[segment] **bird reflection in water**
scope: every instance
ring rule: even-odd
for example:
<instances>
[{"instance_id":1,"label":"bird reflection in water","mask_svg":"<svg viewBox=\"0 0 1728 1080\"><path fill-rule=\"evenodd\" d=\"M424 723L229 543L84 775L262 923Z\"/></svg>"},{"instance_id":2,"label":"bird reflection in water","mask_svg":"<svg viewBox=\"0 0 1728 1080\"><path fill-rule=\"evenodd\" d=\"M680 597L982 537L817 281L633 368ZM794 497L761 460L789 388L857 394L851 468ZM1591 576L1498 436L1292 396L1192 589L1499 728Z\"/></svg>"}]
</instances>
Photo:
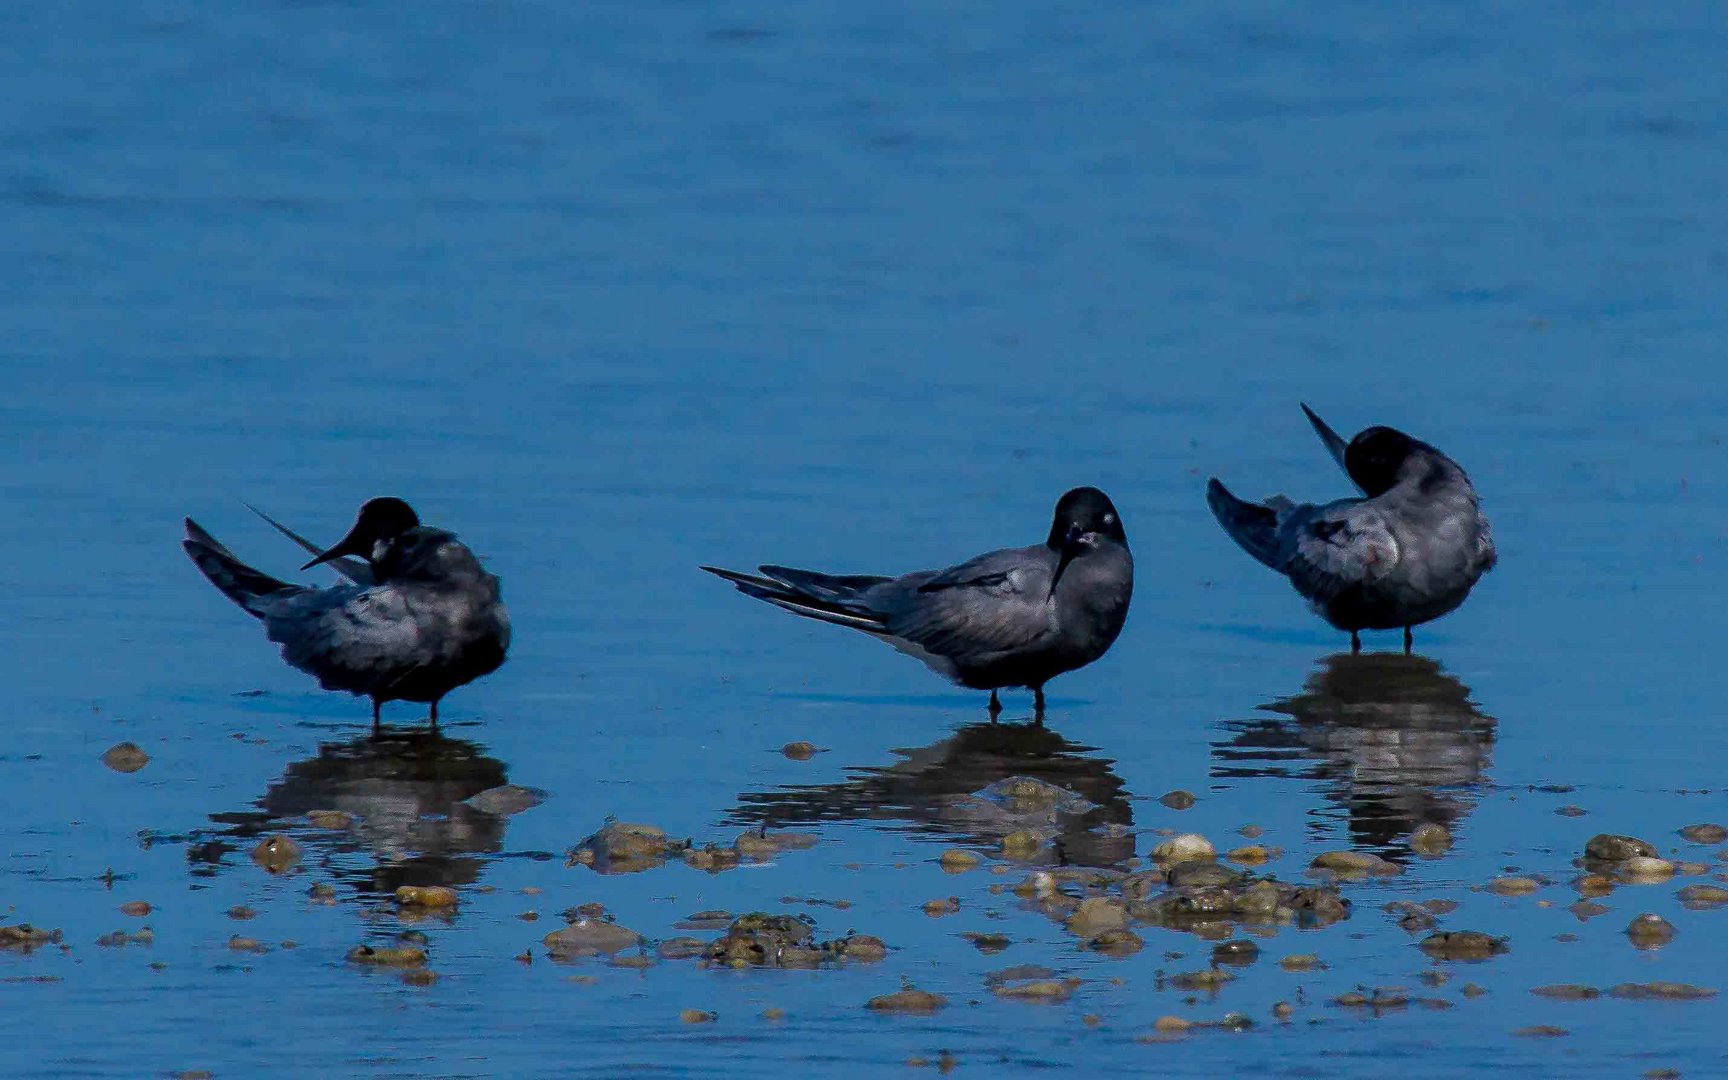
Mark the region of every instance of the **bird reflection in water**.
<instances>
[{"instance_id":1,"label":"bird reflection in water","mask_svg":"<svg viewBox=\"0 0 1728 1080\"><path fill-rule=\"evenodd\" d=\"M287 832L305 847L303 863L315 872L366 893L391 893L400 885L461 885L476 881L488 857L500 851L507 819L474 809L462 800L506 783L506 764L486 755L479 744L426 731L404 731L321 745L316 756L290 765L255 804L256 810L212 815L212 820L224 827L219 837L194 844L189 853L196 874L213 874L233 846L223 839L249 838L276 831ZM353 818L347 829L307 826L306 814L336 810Z\"/></svg>"},{"instance_id":2,"label":"bird reflection in water","mask_svg":"<svg viewBox=\"0 0 1728 1080\"><path fill-rule=\"evenodd\" d=\"M740 804L729 812L728 825L775 827L831 821L883 822L914 833L944 838L999 853L1003 836L1027 826L1027 818L1005 812L1001 804L978 793L1009 777L1029 777L1062 789L1070 795L1040 822L1050 843L1045 853L1055 862L1103 867L1116 865L1134 856L1130 799L1110 759L1089 756L1095 748L1072 743L1047 727L982 723L960 727L949 737L923 748L893 750L900 759L888 765L852 768L847 780L823 785L794 786L740 795Z\"/></svg>"},{"instance_id":3,"label":"bird reflection in water","mask_svg":"<svg viewBox=\"0 0 1728 1080\"><path fill-rule=\"evenodd\" d=\"M1276 777L1318 782L1329 803L1343 810L1351 844L1397 860L1409 853L1402 841L1418 823L1435 822L1452 828L1468 813L1486 782L1496 722L1476 709L1465 686L1427 657L1386 654L1340 655L1325 658L1300 693L1261 708L1283 715L1276 719L1256 718L1226 723L1232 737L1213 746L1212 778L1228 782L1245 777Z\"/></svg>"}]
</instances>

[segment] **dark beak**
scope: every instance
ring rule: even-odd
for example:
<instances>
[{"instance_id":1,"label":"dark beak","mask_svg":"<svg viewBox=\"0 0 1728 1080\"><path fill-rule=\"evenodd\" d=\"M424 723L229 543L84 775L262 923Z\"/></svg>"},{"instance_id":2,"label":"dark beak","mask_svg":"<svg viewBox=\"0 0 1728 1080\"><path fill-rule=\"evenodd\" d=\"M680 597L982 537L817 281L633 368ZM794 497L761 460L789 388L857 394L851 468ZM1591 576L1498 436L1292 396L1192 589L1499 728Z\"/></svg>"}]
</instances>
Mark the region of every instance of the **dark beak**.
<instances>
[{"instance_id":1,"label":"dark beak","mask_svg":"<svg viewBox=\"0 0 1728 1080\"><path fill-rule=\"evenodd\" d=\"M370 547L355 528L333 547L319 554L301 567L303 571L338 558L351 555L369 559L371 552Z\"/></svg>"},{"instance_id":2,"label":"dark beak","mask_svg":"<svg viewBox=\"0 0 1728 1080\"><path fill-rule=\"evenodd\" d=\"M1345 463L1345 454L1349 441L1343 438L1327 424L1304 403L1300 403L1303 411L1328 451L1341 468L1348 469Z\"/></svg>"},{"instance_id":3,"label":"dark beak","mask_svg":"<svg viewBox=\"0 0 1728 1080\"><path fill-rule=\"evenodd\" d=\"M1051 581L1047 601L1053 596L1058 583L1073 558L1083 550L1085 546L1079 541L1084 532L1077 526L1070 526L1065 535L1059 553L1059 560Z\"/></svg>"}]
</instances>

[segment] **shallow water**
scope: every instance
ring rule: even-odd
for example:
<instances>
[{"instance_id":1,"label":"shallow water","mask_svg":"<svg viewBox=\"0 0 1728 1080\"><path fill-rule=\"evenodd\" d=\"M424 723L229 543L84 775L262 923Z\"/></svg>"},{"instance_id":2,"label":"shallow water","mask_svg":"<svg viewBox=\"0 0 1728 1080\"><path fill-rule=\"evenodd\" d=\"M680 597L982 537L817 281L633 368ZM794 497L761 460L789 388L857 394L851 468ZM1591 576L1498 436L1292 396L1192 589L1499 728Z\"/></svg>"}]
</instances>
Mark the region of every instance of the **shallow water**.
<instances>
[{"instance_id":1,"label":"shallow water","mask_svg":"<svg viewBox=\"0 0 1728 1080\"><path fill-rule=\"evenodd\" d=\"M15 1074L694 1075L855 1075L946 1052L976 1075L1046 1067L1310 1076L1449 1075L1487 1066L1576 1075L1717 1074L1728 1056L1716 1002L1547 1001L1533 985L1675 981L1721 988L1728 912L1685 910L1673 882L1615 889L1599 918L1574 919L1573 861L1594 832L1629 833L1720 868L1676 828L1727 817L1716 657L1724 634L1723 457L1728 39L1710 5L1403 8L1181 5L1133 11L982 4L936 12L647 4L580 10L477 6L408 24L384 6L267 6L127 12L59 5L17 14L0 40L0 219L14 269L0 297L5 534L0 922L62 928L66 947L0 954L0 1067ZM335 537L364 497L390 491L465 536L503 578L518 637L506 667L445 701L445 736L369 740L364 703L314 690L186 562L175 544L186 513L265 569L286 573L298 554L237 503L246 497L314 537ZM1041 535L1060 491L1094 482L1120 504L1141 569L1128 630L1103 662L1053 683L1048 729L987 728L981 695L946 688L888 649L751 604L694 568L775 560L863 571L928 566ZM1208 474L1246 493L1346 494L1295 405L1302 399L1343 430L1391 422L1454 453L1483 491L1503 560L1460 612L1418 633L1419 660L1336 657L1342 642L1218 532L1200 498ZM1317 851L1351 847L1396 858L1404 874L1346 886L1350 919L1261 938L1261 959L1210 997L1159 978L1207 967L1209 941L1150 926L1137 956L1103 957L1005 891L1038 865L1118 868L1178 829L1230 846L1249 822L1284 852L1266 869L1298 882ZM886 961L810 971L550 963L539 940L585 901L654 940L698 909L808 913L821 940L856 929L890 945ZM564 856L611 815L708 842L766 825L820 838L763 865L600 875ZM1003 824L972 796L1009 775L1035 775L1084 797L1029 863L996 876ZM384 895L400 883L457 886L457 914L421 922L437 983L415 988L342 959L405 928ZM1512 951L1426 987L1427 960L1383 903L1454 898L1440 925L1508 936ZM1062 1005L996 999L984 975L1026 963L1085 980ZM862 1004L909 981L950 999L932 1019L870 1014ZM545 804L501 820L460 804L502 781L545 790ZM1143 1044L1161 1014L1214 1020L1237 1010L1257 1026ZM1327 1003L1360 985L1449 1000L1372 1015ZM274 878L248 857L261 835L281 832L305 846L297 871ZM1439 860L1412 858L1402 840L1417 820L1445 821L1458 843ZM1643 910L1674 921L1675 943L1641 952L1620 931ZM1510 866L1553 883L1511 899L1476 890ZM986 868L949 876L934 861L951 846L988 854ZM152 757L129 775L98 760L123 739ZM147 923L154 943L99 948L98 936ZM984 956L963 931L1006 933L1009 949ZM307 811L354 813L352 830L317 829ZM1289 953L1318 953L1325 971L1283 972ZM1186 812L1156 801L1176 787L1199 796ZM930 918L919 905L952 895L961 911ZM807 762L780 755L792 739L823 748Z\"/></svg>"}]
</instances>

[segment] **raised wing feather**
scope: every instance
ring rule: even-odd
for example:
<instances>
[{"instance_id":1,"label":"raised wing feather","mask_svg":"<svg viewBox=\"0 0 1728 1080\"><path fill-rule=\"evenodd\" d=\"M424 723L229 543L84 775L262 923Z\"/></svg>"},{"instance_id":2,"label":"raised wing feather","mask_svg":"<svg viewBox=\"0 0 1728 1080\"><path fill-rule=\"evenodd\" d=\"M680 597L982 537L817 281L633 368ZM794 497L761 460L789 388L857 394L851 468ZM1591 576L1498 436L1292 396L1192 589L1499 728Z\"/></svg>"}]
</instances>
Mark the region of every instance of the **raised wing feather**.
<instances>
[{"instance_id":1,"label":"raised wing feather","mask_svg":"<svg viewBox=\"0 0 1728 1080\"><path fill-rule=\"evenodd\" d=\"M317 677L322 687L360 693L384 692L417 667L422 643L419 625L401 593L390 586L372 587L345 586L324 590L310 590L283 598L263 611L268 639L282 645L284 659L293 666Z\"/></svg>"}]
</instances>

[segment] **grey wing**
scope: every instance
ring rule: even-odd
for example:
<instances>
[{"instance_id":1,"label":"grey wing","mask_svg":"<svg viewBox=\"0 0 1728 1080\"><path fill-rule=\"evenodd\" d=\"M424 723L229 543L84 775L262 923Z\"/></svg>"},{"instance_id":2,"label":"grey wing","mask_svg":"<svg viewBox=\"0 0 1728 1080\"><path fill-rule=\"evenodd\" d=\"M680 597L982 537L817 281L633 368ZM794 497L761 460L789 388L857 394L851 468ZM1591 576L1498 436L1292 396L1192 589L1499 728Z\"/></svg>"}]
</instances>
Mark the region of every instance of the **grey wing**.
<instances>
[{"instance_id":1,"label":"grey wing","mask_svg":"<svg viewBox=\"0 0 1728 1080\"><path fill-rule=\"evenodd\" d=\"M268 639L281 645L283 657L289 664L316 677L324 688L363 693L386 689L418 666L421 642L419 625L399 590L387 587L344 586L330 589L304 592L270 605L263 613Z\"/></svg>"},{"instance_id":2,"label":"grey wing","mask_svg":"<svg viewBox=\"0 0 1728 1080\"><path fill-rule=\"evenodd\" d=\"M878 588L897 590L898 596L883 598L880 608L887 631L894 636L914 643L929 652L968 665L986 664L996 657L1033 647L1056 632L1055 610L1048 596L1055 555L1042 546L992 552L933 575L911 575Z\"/></svg>"},{"instance_id":3,"label":"grey wing","mask_svg":"<svg viewBox=\"0 0 1728 1080\"><path fill-rule=\"evenodd\" d=\"M1347 588L1378 580L1396 567L1402 551L1381 513L1359 500L1347 500L1322 506L1294 506L1280 523L1282 568L1303 595L1320 602L1328 602Z\"/></svg>"}]
</instances>

